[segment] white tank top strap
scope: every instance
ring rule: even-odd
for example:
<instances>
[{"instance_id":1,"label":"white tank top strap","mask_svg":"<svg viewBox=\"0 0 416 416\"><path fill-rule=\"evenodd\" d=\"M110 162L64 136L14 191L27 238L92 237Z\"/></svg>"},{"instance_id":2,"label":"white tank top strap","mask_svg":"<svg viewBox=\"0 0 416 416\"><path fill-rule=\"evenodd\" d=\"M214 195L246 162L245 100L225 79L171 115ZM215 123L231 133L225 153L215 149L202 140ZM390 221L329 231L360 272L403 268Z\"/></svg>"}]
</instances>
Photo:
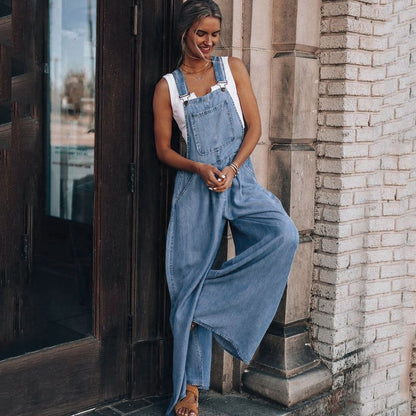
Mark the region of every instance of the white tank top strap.
<instances>
[{"instance_id":1,"label":"white tank top strap","mask_svg":"<svg viewBox=\"0 0 416 416\"><path fill-rule=\"evenodd\" d=\"M182 100L180 99L179 94L173 74L169 73L162 77L167 81L169 89L173 117L178 125L178 126L185 141L187 141L187 135L185 115L184 106ZM244 120L235 82L228 62L228 57L222 57L227 83L226 87L233 101L243 127L244 127ZM197 98L193 91L190 95L189 99L193 99ZM212 91L219 88L218 84L212 87Z\"/></svg>"},{"instance_id":2,"label":"white tank top strap","mask_svg":"<svg viewBox=\"0 0 416 416\"><path fill-rule=\"evenodd\" d=\"M169 89L170 95L171 105L174 119L178 125L179 129L180 130L185 141L187 140L186 125L185 115L183 103L179 98L179 94L173 74L170 73L163 76L163 78L167 81Z\"/></svg>"},{"instance_id":3,"label":"white tank top strap","mask_svg":"<svg viewBox=\"0 0 416 416\"><path fill-rule=\"evenodd\" d=\"M227 86L227 90L228 90L232 98L243 127L245 126L244 120L243 116L240 102L237 91L236 85L230 68L229 63L228 57L222 57L223 61L226 78L227 82L228 82Z\"/></svg>"}]
</instances>

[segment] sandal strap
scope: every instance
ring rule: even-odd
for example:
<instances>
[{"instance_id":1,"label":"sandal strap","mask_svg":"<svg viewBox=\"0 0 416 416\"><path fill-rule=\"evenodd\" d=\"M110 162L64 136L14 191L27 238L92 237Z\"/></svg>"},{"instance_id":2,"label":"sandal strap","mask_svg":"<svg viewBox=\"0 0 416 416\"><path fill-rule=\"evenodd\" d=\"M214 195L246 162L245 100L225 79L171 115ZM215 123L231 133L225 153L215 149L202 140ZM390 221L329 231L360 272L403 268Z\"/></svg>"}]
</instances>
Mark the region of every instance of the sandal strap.
<instances>
[{"instance_id":1,"label":"sandal strap","mask_svg":"<svg viewBox=\"0 0 416 416\"><path fill-rule=\"evenodd\" d=\"M198 402L199 394L198 387L190 385L187 385L186 390L186 396L176 404L175 409L175 413L178 409L183 408L187 408L190 412L194 412L196 416L198 416Z\"/></svg>"},{"instance_id":2,"label":"sandal strap","mask_svg":"<svg viewBox=\"0 0 416 416\"><path fill-rule=\"evenodd\" d=\"M189 385L187 385L186 390L187 393L192 393L195 397L196 400L198 400L199 395L199 391L197 386Z\"/></svg>"}]
</instances>

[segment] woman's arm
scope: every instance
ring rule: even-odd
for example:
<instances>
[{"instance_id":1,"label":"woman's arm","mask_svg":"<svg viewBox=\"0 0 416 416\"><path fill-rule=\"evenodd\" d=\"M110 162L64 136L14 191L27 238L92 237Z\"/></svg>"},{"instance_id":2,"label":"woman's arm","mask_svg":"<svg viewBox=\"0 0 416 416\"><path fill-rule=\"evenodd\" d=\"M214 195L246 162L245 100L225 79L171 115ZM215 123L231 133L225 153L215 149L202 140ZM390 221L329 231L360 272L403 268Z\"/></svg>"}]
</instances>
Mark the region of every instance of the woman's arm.
<instances>
[{"instance_id":1,"label":"woman's arm","mask_svg":"<svg viewBox=\"0 0 416 416\"><path fill-rule=\"evenodd\" d=\"M254 94L249 75L242 61L238 58L230 57L229 62L230 68L237 87L237 91L246 125L246 133L239 150L233 162L240 167L250 155L254 149L261 135L261 121L256 98ZM228 166L222 170L228 179L220 186L216 189L221 192L228 188L231 184L235 172Z\"/></svg>"},{"instance_id":2,"label":"woman's arm","mask_svg":"<svg viewBox=\"0 0 416 416\"><path fill-rule=\"evenodd\" d=\"M184 170L192 172L197 172L197 163L183 157L171 148L172 124L172 110L170 102L169 88L166 79L161 79L156 86L153 101L154 123L154 131L157 156L163 163L180 170Z\"/></svg>"},{"instance_id":3,"label":"woman's arm","mask_svg":"<svg viewBox=\"0 0 416 416\"><path fill-rule=\"evenodd\" d=\"M254 149L261 135L261 121L256 98L254 94L250 78L245 66L239 58L229 57L229 64L235 81L244 119L246 124L246 133L241 146L234 160L234 161L240 167L250 155Z\"/></svg>"},{"instance_id":4,"label":"woman's arm","mask_svg":"<svg viewBox=\"0 0 416 416\"><path fill-rule=\"evenodd\" d=\"M153 101L154 123L154 131L157 156L162 162L176 169L188 171L194 173L198 173L209 187L217 187L222 181L222 173L214 166L193 161L182 156L172 149L171 145L172 127L172 112L169 89L166 79L161 79L156 86Z\"/></svg>"}]
</instances>

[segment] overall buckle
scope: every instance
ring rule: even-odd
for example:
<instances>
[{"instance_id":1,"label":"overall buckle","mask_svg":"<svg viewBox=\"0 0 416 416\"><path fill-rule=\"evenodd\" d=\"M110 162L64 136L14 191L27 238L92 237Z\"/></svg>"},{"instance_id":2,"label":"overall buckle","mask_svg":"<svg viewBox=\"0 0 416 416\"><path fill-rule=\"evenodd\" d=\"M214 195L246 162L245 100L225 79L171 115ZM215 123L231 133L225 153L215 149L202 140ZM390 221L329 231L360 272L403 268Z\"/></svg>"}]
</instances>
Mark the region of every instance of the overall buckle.
<instances>
[{"instance_id":1,"label":"overall buckle","mask_svg":"<svg viewBox=\"0 0 416 416\"><path fill-rule=\"evenodd\" d=\"M218 81L218 84L222 92L224 92L226 89L226 87L228 83L228 81L224 80L226 81Z\"/></svg>"},{"instance_id":2,"label":"overall buckle","mask_svg":"<svg viewBox=\"0 0 416 416\"><path fill-rule=\"evenodd\" d=\"M183 95L179 95L179 99L183 102L185 106L187 106L189 102L189 98L191 94L189 93Z\"/></svg>"}]
</instances>

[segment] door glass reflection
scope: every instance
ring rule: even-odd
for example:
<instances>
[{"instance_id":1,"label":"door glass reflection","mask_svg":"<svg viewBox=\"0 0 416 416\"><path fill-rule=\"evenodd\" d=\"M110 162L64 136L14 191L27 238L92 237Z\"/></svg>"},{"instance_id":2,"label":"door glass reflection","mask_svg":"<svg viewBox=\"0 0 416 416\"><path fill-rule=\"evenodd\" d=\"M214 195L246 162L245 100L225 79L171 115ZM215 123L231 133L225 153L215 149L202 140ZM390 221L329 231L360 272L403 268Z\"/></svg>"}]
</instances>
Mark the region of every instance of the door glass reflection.
<instances>
[{"instance_id":1,"label":"door glass reflection","mask_svg":"<svg viewBox=\"0 0 416 416\"><path fill-rule=\"evenodd\" d=\"M50 105L49 118L49 175L48 200L49 214L54 217L92 225L93 200L94 136L95 53L95 0L52 0L50 4L50 31L49 46L50 52L49 101Z\"/></svg>"},{"instance_id":2,"label":"door glass reflection","mask_svg":"<svg viewBox=\"0 0 416 416\"><path fill-rule=\"evenodd\" d=\"M48 308L46 312L49 324L58 338L75 339L88 335L91 331L92 277L94 174L94 141L95 137L94 120L96 28L96 0L49 0L49 67L47 129L47 209L41 247L37 261L39 281L43 281L44 293L48 298ZM54 344L62 340L55 338Z\"/></svg>"}]
</instances>

